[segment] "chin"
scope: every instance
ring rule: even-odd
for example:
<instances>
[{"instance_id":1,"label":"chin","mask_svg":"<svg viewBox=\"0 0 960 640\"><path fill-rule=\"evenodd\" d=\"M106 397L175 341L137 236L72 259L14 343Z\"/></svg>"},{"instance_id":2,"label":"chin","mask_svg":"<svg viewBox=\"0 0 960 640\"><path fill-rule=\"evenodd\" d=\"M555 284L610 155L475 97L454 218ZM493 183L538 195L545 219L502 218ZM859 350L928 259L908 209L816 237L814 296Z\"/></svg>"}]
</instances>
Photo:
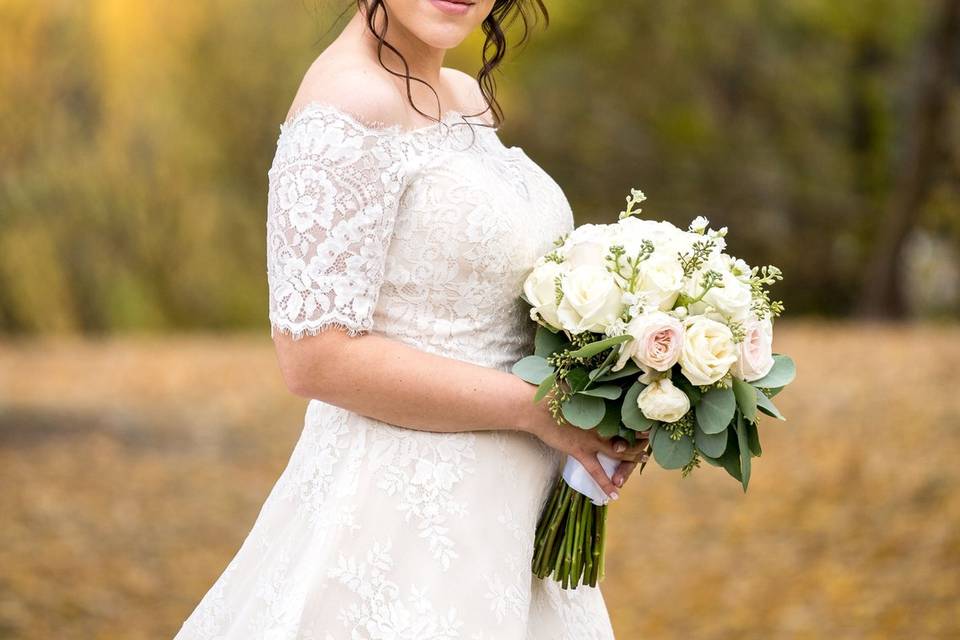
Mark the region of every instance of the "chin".
<instances>
[{"instance_id":1,"label":"chin","mask_svg":"<svg viewBox=\"0 0 960 640\"><path fill-rule=\"evenodd\" d=\"M395 20L422 42L434 48L449 49L456 47L475 29L480 26L492 9L495 0L386 0L385 4L391 19Z\"/></svg>"}]
</instances>

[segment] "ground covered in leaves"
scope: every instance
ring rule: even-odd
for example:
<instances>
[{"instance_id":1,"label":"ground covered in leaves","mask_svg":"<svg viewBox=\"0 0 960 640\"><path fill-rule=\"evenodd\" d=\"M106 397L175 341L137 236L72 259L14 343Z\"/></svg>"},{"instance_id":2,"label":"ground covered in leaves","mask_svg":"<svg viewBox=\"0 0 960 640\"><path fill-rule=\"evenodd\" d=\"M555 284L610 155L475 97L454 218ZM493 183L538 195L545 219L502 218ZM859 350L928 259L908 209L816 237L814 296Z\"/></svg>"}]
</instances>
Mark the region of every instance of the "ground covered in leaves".
<instances>
[{"instance_id":1,"label":"ground covered in leaves","mask_svg":"<svg viewBox=\"0 0 960 640\"><path fill-rule=\"evenodd\" d=\"M607 577L601 585L619 638L954 638L960 633L960 326L881 326L786 320L777 322L776 349L794 356L799 379L775 399L789 421L762 420L763 456L755 461L749 494L721 470L705 465L686 480L653 466L631 480L611 510ZM125 639L170 638L236 550L288 457L301 428L305 401L290 395L281 384L269 337L245 336L132 337L103 340L48 339L0 344L0 638Z\"/></svg>"}]
</instances>

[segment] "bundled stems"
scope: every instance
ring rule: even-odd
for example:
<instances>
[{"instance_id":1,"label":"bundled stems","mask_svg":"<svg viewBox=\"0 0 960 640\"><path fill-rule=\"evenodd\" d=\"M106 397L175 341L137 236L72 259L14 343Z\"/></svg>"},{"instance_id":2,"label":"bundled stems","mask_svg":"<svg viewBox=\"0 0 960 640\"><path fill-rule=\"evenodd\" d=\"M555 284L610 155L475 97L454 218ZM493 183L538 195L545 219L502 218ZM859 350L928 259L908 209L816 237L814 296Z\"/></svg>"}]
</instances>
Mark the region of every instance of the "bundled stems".
<instances>
[{"instance_id":1,"label":"bundled stems","mask_svg":"<svg viewBox=\"0 0 960 640\"><path fill-rule=\"evenodd\" d=\"M597 528L604 523L607 505L594 505L589 498L570 488L561 477L555 486L537 525L532 566L533 573L542 579L551 576L565 588L576 588L581 582L595 587L602 574L596 570L602 565L599 555L602 551L602 530Z\"/></svg>"},{"instance_id":2,"label":"bundled stems","mask_svg":"<svg viewBox=\"0 0 960 640\"><path fill-rule=\"evenodd\" d=\"M607 505L596 505L587 497L570 487L560 476L554 486L538 521L535 536L532 572L541 579L551 576L565 588L576 588L580 583L595 587L604 576L604 557L605 553ZM643 462L638 470L638 474L642 472L647 462Z\"/></svg>"}]
</instances>

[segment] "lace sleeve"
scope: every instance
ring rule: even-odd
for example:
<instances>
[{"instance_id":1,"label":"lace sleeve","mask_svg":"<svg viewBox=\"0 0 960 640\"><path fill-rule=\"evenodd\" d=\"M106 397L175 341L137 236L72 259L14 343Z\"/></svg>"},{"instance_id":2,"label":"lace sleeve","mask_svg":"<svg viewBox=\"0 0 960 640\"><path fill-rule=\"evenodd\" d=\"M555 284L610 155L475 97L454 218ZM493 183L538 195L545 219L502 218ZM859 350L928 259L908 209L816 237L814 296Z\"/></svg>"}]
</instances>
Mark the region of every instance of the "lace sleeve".
<instances>
[{"instance_id":1,"label":"lace sleeve","mask_svg":"<svg viewBox=\"0 0 960 640\"><path fill-rule=\"evenodd\" d=\"M278 329L297 339L335 325L354 337L371 329L373 313L383 278L384 264L405 179L404 165L396 137L388 131L366 126L334 108L304 109L281 127L274 161L268 173L267 234L267 267L271 337Z\"/></svg>"}]
</instances>

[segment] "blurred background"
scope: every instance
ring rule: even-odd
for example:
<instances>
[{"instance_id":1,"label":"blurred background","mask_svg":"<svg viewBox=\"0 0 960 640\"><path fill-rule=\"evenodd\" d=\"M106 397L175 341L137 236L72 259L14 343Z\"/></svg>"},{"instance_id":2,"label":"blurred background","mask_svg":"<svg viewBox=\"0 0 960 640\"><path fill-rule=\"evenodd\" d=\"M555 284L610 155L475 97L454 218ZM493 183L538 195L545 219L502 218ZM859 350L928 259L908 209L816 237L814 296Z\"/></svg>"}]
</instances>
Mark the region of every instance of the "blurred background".
<instances>
[{"instance_id":1,"label":"blurred background","mask_svg":"<svg viewBox=\"0 0 960 640\"><path fill-rule=\"evenodd\" d=\"M580 222L613 222L631 186L647 192L644 215L685 225L697 214L730 228L729 251L755 265L776 264L786 276L772 291L785 305L774 346L797 360L799 378L777 401L788 422L766 421L749 494L710 466L683 480L652 466L631 481L611 513L612 535L604 590L619 638L960 638L960 373L960 0L637 0L603 3L550 0L551 24L509 57L499 81L504 143L521 146L562 185ZM304 71L350 16L350 0L160 2L156 0L1 0L0 5L0 565L0 638L170 638L242 542L300 433L305 402L283 388L266 319L265 237L266 175L282 122ZM476 74L480 37L449 53L446 64Z\"/></svg>"}]
</instances>

